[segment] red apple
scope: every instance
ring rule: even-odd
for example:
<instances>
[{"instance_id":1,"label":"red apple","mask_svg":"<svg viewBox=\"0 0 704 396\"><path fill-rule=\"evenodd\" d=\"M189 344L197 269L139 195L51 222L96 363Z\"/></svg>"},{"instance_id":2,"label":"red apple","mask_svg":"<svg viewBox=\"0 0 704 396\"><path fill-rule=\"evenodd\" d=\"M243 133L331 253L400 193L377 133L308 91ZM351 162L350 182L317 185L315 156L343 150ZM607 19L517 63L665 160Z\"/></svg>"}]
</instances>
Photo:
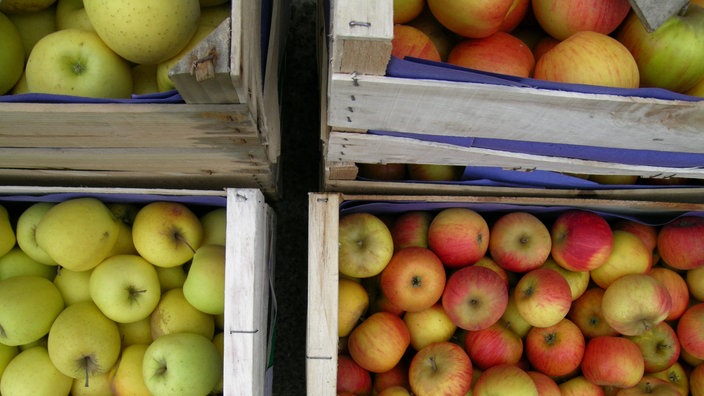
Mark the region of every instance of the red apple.
<instances>
[{"instance_id":1,"label":"red apple","mask_svg":"<svg viewBox=\"0 0 704 396\"><path fill-rule=\"evenodd\" d=\"M602 301L605 290L598 287L590 287L580 297L573 302L568 313L567 317L575 323L580 329L586 338L593 338L599 336L615 336L619 333L611 327L606 321L603 316L602 309Z\"/></svg>"},{"instance_id":2,"label":"red apple","mask_svg":"<svg viewBox=\"0 0 704 396\"><path fill-rule=\"evenodd\" d=\"M538 394L541 396L563 396L558 385L557 382L547 375L542 373L538 371L526 371L533 380L538 390Z\"/></svg>"},{"instance_id":3,"label":"red apple","mask_svg":"<svg viewBox=\"0 0 704 396\"><path fill-rule=\"evenodd\" d=\"M441 61L440 55L432 40L422 31L412 26L408 25L397 24L393 26L392 55L402 59L406 56L434 61Z\"/></svg>"},{"instance_id":4,"label":"red apple","mask_svg":"<svg viewBox=\"0 0 704 396\"><path fill-rule=\"evenodd\" d=\"M428 240L429 248L433 250L447 267L454 268L466 266L474 263L484 256L487 251L490 237L488 224L480 214L473 210L466 208L448 208L442 210L433 218L428 231Z\"/></svg>"},{"instance_id":5,"label":"red apple","mask_svg":"<svg viewBox=\"0 0 704 396\"><path fill-rule=\"evenodd\" d=\"M464 395L469 391L472 377L472 363L462 347L452 342L436 342L428 345L416 352L411 361L409 371L409 380L411 389L414 395L420 396L444 394L449 395Z\"/></svg>"},{"instance_id":6,"label":"red apple","mask_svg":"<svg viewBox=\"0 0 704 396\"><path fill-rule=\"evenodd\" d=\"M613 32L627 16L631 8L628 0L532 0L532 8L534 16L542 28L553 37L559 40L563 40L580 31L591 31L608 34Z\"/></svg>"},{"instance_id":7,"label":"red apple","mask_svg":"<svg viewBox=\"0 0 704 396\"><path fill-rule=\"evenodd\" d=\"M561 41L551 36L545 36L540 39L535 45L532 49L535 61L537 62L540 57L554 47Z\"/></svg>"},{"instance_id":8,"label":"red apple","mask_svg":"<svg viewBox=\"0 0 704 396\"><path fill-rule=\"evenodd\" d=\"M460 269L450 275L447 281L442 298L442 306L455 325L459 328L472 331L486 328L497 322L504 312L508 303L508 289L506 283L497 273L490 269L478 266L469 266Z\"/></svg>"},{"instance_id":9,"label":"red apple","mask_svg":"<svg viewBox=\"0 0 704 396\"><path fill-rule=\"evenodd\" d=\"M439 301L445 287L446 279L445 268L439 258L429 249L421 247L407 247L395 253L381 274L381 288L384 295L396 306L404 311L415 312L421 311L430 307Z\"/></svg>"},{"instance_id":10,"label":"red apple","mask_svg":"<svg viewBox=\"0 0 704 396\"><path fill-rule=\"evenodd\" d=\"M624 44L633 55L640 71L641 86L662 88L677 92L683 93L693 88L704 76L704 42L704 7L691 3L683 15L676 14L669 18L653 32L648 32L636 14L632 13L625 21L615 37Z\"/></svg>"},{"instance_id":11,"label":"red apple","mask_svg":"<svg viewBox=\"0 0 704 396\"><path fill-rule=\"evenodd\" d=\"M474 331L469 331L465 333L464 342L464 347L471 360L474 365L482 370L501 364L518 364L523 354L524 349L522 339L510 329L500 320L487 328Z\"/></svg>"},{"instance_id":12,"label":"red apple","mask_svg":"<svg viewBox=\"0 0 704 396\"><path fill-rule=\"evenodd\" d=\"M500 29L509 14L515 0L428 0L427 4L436 19L448 29L461 36L472 38L477 38L486 37L494 33Z\"/></svg>"},{"instance_id":13,"label":"red apple","mask_svg":"<svg viewBox=\"0 0 704 396\"><path fill-rule=\"evenodd\" d=\"M337 392L349 392L355 395L367 395L371 394L372 384L371 374L365 369L360 366L348 355L340 354L342 355L338 355L337 376Z\"/></svg>"},{"instance_id":14,"label":"red apple","mask_svg":"<svg viewBox=\"0 0 704 396\"><path fill-rule=\"evenodd\" d=\"M572 378L560 383L559 386L562 396L604 396L605 394L604 389L600 386L588 381L585 377L580 375Z\"/></svg>"},{"instance_id":15,"label":"red apple","mask_svg":"<svg viewBox=\"0 0 704 396\"><path fill-rule=\"evenodd\" d=\"M658 234L657 246L658 252L662 260L669 266L676 269L684 270L688 270L704 266L704 217L692 216L682 216L662 226Z\"/></svg>"},{"instance_id":16,"label":"red apple","mask_svg":"<svg viewBox=\"0 0 704 396\"><path fill-rule=\"evenodd\" d=\"M704 363L699 364L691 371L689 380L691 393L692 396L700 396L704 395Z\"/></svg>"},{"instance_id":17,"label":"red apple","mask_svg":"<svg viewBox=\"0 0 704 396\"><path fill-rule=\"evenodd\" d=\"M698 303L691 306L683 313L678 322L677 327L677 335L680 341L682 350L685 351L697 359L704 359L704 303Z\"/></svg>"},{"instance_id":18,"label":"red apple","mask_svg":"<svg viewBox=\"0 0 704 396\"><path fill-rule=\"evenodd\" d=\"M573 301L580 297L585 292L589 286L590 280L590 275L589 271L571 271L560 266L555 262L553 258L549 257L541 267L542 268L546 268L554 270L561 274L567 281L570 287L572 299Z\"/></svg>"},{"instance_id":19,"label":"red apple","mask_svg":"<svg viewBox=\"0 0 704 396\"><path fill-rule=\"evenodd\" d=\"M406 177L406 164L400 163L378 164L380 163L357 163L359 176L367 179L388 181L393 180L404 180Z\"/></svg>"},{"instance_id":20,"label":"red apple","mask_svg":"<svg viewBox=\"0 0 704 396\"><path fill-rule=\"evenodd\" d=\"M657 234L658 232L655 226L654 226L629 219L622 219L615 222L612 227L613 230L621 230L630 232L638 236L641 240L651 252L654 251L657 245Z\"/></svg>"},{"instance_id":21,"label":"red apple","mask_svg":"<svg viewBox=\"0 0 704 396\"><path fill-rule=\"evenodd\" d=\"M674 385L664 380L650 376L644 376L635 386L619 390L616 396L645 396L649 395L666 396L682 396L678 388Z\"/></svg>"},{"instance_id":22,"label":"red apple","mask_svg":"<svg viewBox=\"0 0 704 396\"><path fill-rule=\"evenodd\" d=\"M376 373L388 371L399 363L410 343L410 334L405 324L401 318L393 314L384 312L378 312L370 316L363 321L350 333L347 344L350 356L362 367L369 371Z\"/></svg>"},{"instance_id":23,"label":"red apple","mask_svg":"<svg viewBox=\"0 0 704 396\"><path fill-rule=\"evenodd\" d=\"M409 363L407 359L402 359L398 364L391 369L387 371L379 373L375 373L373 377L373 392L377 393L377 394L387 388L398 386L402 387L406 389L410 389L408 378Z\"/></svg>"},{"instance_id":24,"label":"red apple","mask_svg":"<svg viewBox=\"0 0 704 396\"><path fill-rule=\"evenodd\" d=\"M526 273L521 277L516 285L514 295L518 311L525 320L533 326L542 327L553 326L566 317L572 302L571 291L569 285L563 276L554 270L543 268L537 268Z\"/></svg>"},{"instance_id":25,"label":"red apple","mask_svg":"<svg viewBox=\"0 0 704 396\"><path fill-rule=\"evenodd\" d=\"M650 276L641 274L629 274L617 279L605 290L602 300L602 312L605 320L611 327L621 334L629 336L642 334L650 328L663 321L668 315L672 304L670 294L661 282Z\"/></svg>"},{"instance_id":26,"label":"red apple","mask_svg":"<svg viewBox=\"0 0 704 396\"><path fill-rule=\"evenodd\" d=\"M499 31L509 32L513 32L523 21L528 13L530 9L531 0L514 0L505 17L503 23L499 26Z\"/></svg>"},{"instance_id":27,"label":"red apple","mask_svg":"<svg viewBox=\"0 0 704 396\"><path fill-rule=\"evenodd\" d=\"M439 53L442 60L445 61L452 47L459 38L456 34L450 31L441 24L432 14L429 8L425 7L424 11L419 16L409 23L412 26L417 28L425 33L430 37Z\"/></svg>"},{"instance_id":28,"label":"red apple","mask_svg":"<svg viewBox=\"0 0 704 396\"><path fill-rule=\"evenodd\" d=\"M501 276L506 282L507 286L511 284L511 275L513 275L497 264L490 256L484 256L472 265L477 266L482 266L491 269Z\"/></svg>"},{"instance_id":29,"label":"red apple","mask_svg":"<svg viewBox=\"0 0 704 396\"><path fill-rule=\"evenodd\" d=\"M367 278L381 273L393 255L393 240L388 226L376 215L369 213L353 213L342 216L339 221L339 271L344 275L355 278Z\"/></svg>"},{"instance_id":30,"label":"red apple","mask_svg":"<svg viewBox=\"0 0 704 396\"><path fill-rule=\"evenodd\" d=\"M496 263L506 270L516 272L525 272L540 267L549 257L552 243L549 230L539 218L529 212L515 211L501 216L492 226L490 230L489 253Z\"/></svg>"},{"instance_id":31,"label":"red apple","mask_svg":"<svg viewBox=\"0 0 704 396\"><path fill-rule=\"evenodd\" d=\"M533 327L526 336L525 347L526 355L533 368L553 378L566 376L577 372L581 363L585 348L585 338L577 325L565 318L552 327Z\"/></svg>"},{"instance_id":32,"label":"red apple","mask_svg":"<svg viewBox=\"0 0 704 396\"><path fill-rule=\"evenodd\" d=\"M398 216L393 223L390 230L394 244L395 252L407 247L414 246L428 248L428 229L433 217L429 211L418 210L403 213Z\"/></svg>"},{"instance_id":33,"label":"red apple","mask_svg":"<svg viewBox=\"0 0 704 396\"><path fill-rule=\"evenodd\" d=\"M613 233L613 243L612 250L606 261L600 266L592 270L590 274L592 281L602 288L606 288L614 281L624 275L629 274L644 274L649 272L653 263L653 258L652 251L648 249L639 237L632 233L616 229Z\"/></svg>"},{"instance_id":34,"label":"red apple","mask_svg":"<svg viewBox=\"0 0 704 396\"><path fill-rule=\"evenodd\" d=\"M460 180L463 174L465 167L446 164L407 164L408 178L409 180L420 181L453 181Z\"/></svg>"},{"instance_id":35,"label":"red apple","mask_svg":"<svg viewBox=\"0 0 704 396\"><path fill-rule=\"evenodd\" d=\"M644 370L644 364L643 357L638 346L632 341L623 337L601 336L593 338L587 342L583 359L581 366L583 375L588 381L601 386L612 386L624 388L635 386L643 376Z\"/></svg>"},{"instance_id":36,"label":"red apple","mask_svg":"<svg viewBox=\"0 0 704 396\"><path fill-rule=\"evenodd\" d=\"M675 330L667 322L660 322L642 334L634 336L627 336L627 338L636 343L640 349L644 360L646 373L651 373L664 370L673 365L678 359L680 355L680 344Z\"/></svg>"},{"instance_id":37,"label":"red apple","mask_svg":"<svg viewBox=\"0 0 704 396\"><path fill-rule=\"evenodd\" d=\"M668 368L657 372L649 373L650 376L662 379L667 381L676 386L680 391L681 395L688 395L690 387L689 383L688 374L683 365L679 361L676 362Z\"/></svg>"},{"instance_id":38,"label":"red apple","mask_svg":"<svg viewBox=\"0 0 704 396\"><path fill-rule=\"evenodd\" d=\"M424 310L416 312L407 312L403 315L403 319L409 329L411 340L411 345L416 351L431 343L443 341L449 341L455 333L457 327L452 321L445 311L440 303L438 303Z\"/></svg>"},{"instance_id":39,"label":"red apple","mask_svg":"<svg viewBox=\"0 0 704 396\"><path fill-rule=\"evenodd\" d=\"M639 74L638 67L633 57L626 47L615 39L607 35L591 31L582 31L574 34L559 43L540 57L536 63L533 78L556 82L582 84L622 88L639 88Z\"/></svg>"},{"instance_id":40,"label":"red apple","mask_svg":"<svg viewBox=\"0 0 704 396\"><path fill-rule=\"evenodd\" d=\"M685 279L678 273L668 268L658 266L651 269L648 275L656 279L662 283L668 291L671 297L672 305L669 313L665 320L669 321L678 319L689 305L690 293Z\"/></svg>"},{"instance_id":41,"label":"red apple","mask_svg":"<svg viewBox=\"0 0 704 396\"><path fill-rule=\"evenodd\" d=\"M497 365L483 371L474 385L472 392L473 396L513 395L530 396L538 396L539 394L535 383L526 371L515 365Z\"/></svg>"},{"instance_id":42,"label":"red apple","mask_svg":"<svg viewBox=\"0 0 704 396\"><path fill-rule=\"evenodd\" d=\"M511 34L501 31L497 31L491 35L483 38L466 39L456 44L448 54L447 63L471 69L520 77L530 77L535 63L533 54L529 47L521 40Z\"/></svg>"},{"instance_id":43,"label":"red apple","mask_svg":"<svg viewBox=\"0 0 704 396\"><path fill-rule=\"evenodd\" d=\"M608 258L613 247L613 237L611 228L604 218L594 212L577 209L562 212L557 218L551 227L552 243L551 257L562 267L573 271L590 271L602 265Z\"/></svg>"},{"instance_id":44,"label":"red apple","mask_svg":"<svg viewBox=\"0 0 704 396\"><path fill-rule=\"evenodd\" d=\"M412 395L407 387L400 386L396 385L398 386L394 386L387 388L380 392L375 395L379 396L412 396Z\"/></svg>"}]
</instances>

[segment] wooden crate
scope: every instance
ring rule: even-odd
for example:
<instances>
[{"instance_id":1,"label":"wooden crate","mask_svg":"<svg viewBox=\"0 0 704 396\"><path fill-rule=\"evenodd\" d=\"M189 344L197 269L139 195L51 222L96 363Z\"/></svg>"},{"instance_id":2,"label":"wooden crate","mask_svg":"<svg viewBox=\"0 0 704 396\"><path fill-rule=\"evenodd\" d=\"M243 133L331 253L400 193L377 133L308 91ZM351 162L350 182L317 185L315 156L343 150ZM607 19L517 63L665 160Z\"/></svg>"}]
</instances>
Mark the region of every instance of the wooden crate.
<instances>
[{"instance_id":1,"label":"wooden crate","mask_svg":"<svg viewBox=\"0 0 704 396\"><path fill-rule=\"evenodd\" d=\"M271 395L273 364L271 358L276 308L273 287L274 274L275 214L267 204L261 191L256 189L232 188L216 190L106 188L83 188L28 186L0 186L0 205L24 205L40 201L59 202L71 197L90 196L109 202L115 201L142 204L159 200L180 202L204 209L220 207L227 207L226 260L226 307L224 319L224 395Z\"/></svg>"},{"instance_id":2,"label":"wooden crate","mask_svg":"<svg viewBox=\"0 0 704 396\"><path fill-rule=\"evenodd\" d=\"M274 198L279 192L279 163L281 136L279 81L287 9L278 1L271 1L271 19L265 63L262 57L262 24L263 2L250 0L231 0L231 16L182 61L189 63L193 57L201 60L204 53L217 48L214 68L209 79L197 80L191 70L174 69L171 75L185 103L0 103L0 179L4 184L93 186L102 187L139 187L221 189L227 187L255 188Z\"/></svg>"},{"instance_id":3,"label":"wooden crate","mask_svg":"<svg viewBox=\"0 0 704 396\"><path fill-rule=\"evenodd\" d=\"M662 152L704 153L704 101L668 100L606 94L591 94L522 87L385 76L391 58L392 20L392 4L391 0L351 2L321 0L319 15L321 74L321 135L323 158L322 187L327 191L393 193L422 193L434 191L445 194L448 189L414 183L410 186L399 183L370 184L356 180L356 163L419 163L492 166L515 170L538 170L605 175L635 175L659 178L682 177L704 179L704 168L698 165L691 168L633 165L625 163L589 160L459 146L429 141L428 136L505 139L513 141L566 144L603 148L650 150ZM690 199L702 193L704 188L687 189L688 197L676 189L626 193L627 197L651 199L654 194L664 200ZM492 189L489 193L535 195L547 195L540 189ZM482 193L483 187L455 187L449 189L458 193ZM623 193L612 189L601 189L592 193L597 196L618 197ZM566 196L583 194L566 188L546 193ZM404 137L372 135L368 131L402 132Z\"/></svg>"},{"instance_id":4,"label":"wooden crate","mask_svg":"<svg viewBox=\"0 0 704 396\"><path fill-rule=\"evenodd\" d=\"M435 205L435 209L445 206L464 206L478 209L486 205L501 205L502 211L510 208L551 207L589 209L614 214L648 218L668 219L687 212L704 212L704 203L687 203L570 198L515 197L449 196L427 195L351 195L339 193L314 193L309 195L308 300L306 360L307 395L336 395L337 358L339 343L337 328L338 302L338 236L341 205L353 202L362 204L379 203L391 203L396 205L393 214L408 210L409 204L424 204ZM393 212L375 211L371 209L372 213L381 214Z\"/></svg>"}]
</instances>

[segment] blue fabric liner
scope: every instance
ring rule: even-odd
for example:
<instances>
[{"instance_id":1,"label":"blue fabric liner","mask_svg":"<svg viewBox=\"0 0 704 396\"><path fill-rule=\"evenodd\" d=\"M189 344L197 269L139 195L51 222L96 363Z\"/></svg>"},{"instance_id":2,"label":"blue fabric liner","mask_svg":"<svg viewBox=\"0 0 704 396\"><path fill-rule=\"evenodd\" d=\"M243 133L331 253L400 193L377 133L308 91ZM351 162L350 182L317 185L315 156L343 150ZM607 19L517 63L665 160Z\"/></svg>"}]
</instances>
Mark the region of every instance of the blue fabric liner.
<instances>
[{"instance_id":1,"label":"blue fabric liner","mask_svg":"<svg viewBox=\"0 0 704 396\"><path fill-rule=\"evenodd\" d=\"M130 98L94 98L78 96L35 93L29 93L13 95L9 94L0 96L0 102L11 103L185 103L180 94L175 90L171 90L165 92L140 95L134 95Z\"/></svg>"}]
</instances>

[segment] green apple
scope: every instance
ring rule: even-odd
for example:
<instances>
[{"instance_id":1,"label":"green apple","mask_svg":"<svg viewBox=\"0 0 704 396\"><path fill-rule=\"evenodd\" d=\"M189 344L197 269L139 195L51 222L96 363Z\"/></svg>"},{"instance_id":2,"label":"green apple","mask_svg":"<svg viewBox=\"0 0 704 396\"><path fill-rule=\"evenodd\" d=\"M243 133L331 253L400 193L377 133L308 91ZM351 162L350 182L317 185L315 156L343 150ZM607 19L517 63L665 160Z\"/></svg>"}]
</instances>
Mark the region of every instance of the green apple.
<instances>
[{"instance_id":1,"label":"green apple","mask_svg":"<svg viewBox=\"0 0 704 396\"><path fill-rule=\"evenodd\" d=\"M25 253L36 261L46 265L57 265L56 261L51 258L38 244L36 240L36 229L41 219L48 210L56 204L49 202L38 202L33 204L23 211L18 218L16 228L16 232L17 244Z\"/></svg>"},{"instance_id":2,"label":"green apple","mask_svg":"<svg viewBox=\"0 0 704 396\"><path fill-rule=\"evenodd\" d=\"M29 275L34 275L43 277L49 280L53 280L57 272L57 266L48 266L35 261L17 246L1 257L0 255L0 280L9 278L14 276Z\"/></svg>"},{"instance_id":3,"label":"green apple","mask_svg":"<svg viewBox=\"0 0 704 396\"><path fill-rule=\"evenodd\" d=\"M83 5L83 0L58 0L56 8L56 29L59 30L74 28L90 31L95 31L88 17Z\"/></svg>"},{"instance_id":4,"label":"green apple","mask_svg":"<svg viewBox=\"0 0 704 396\"><path fill-rule=\"evenodd\" d=\"M113 395L111 388L110 379L107 373L100 373L90 377L89 382L89 386L85 387L85 381L81 379L73 379L71 389L71 396L98 396Z\"/></svg>"},{"instance_id":5,"label":"green apple","mask_svg":"<svg viewBox=\"0 0 704 396\"><path fill-rule=\"evenodd\" d=\"M52 5L42 10L30 13L10 14L8 16L16 26L22 39L25 56L25 60L27 59L36 42L43 37L56 30L56 7Z\"/></svg>"},{"instance_id":6,"label":"green apple","mask_svg":"<svg viewBox=\"0 0 704 396\"><path fill-rule=\"evenodd\" d=\"M11 20L4 14L0 11L0 37L3 37L0 41L0 70L3 70L0 74L0 95L4 94L11 90L16 83L20 80L24 67L24 48L21 36L17 28Z\"/></svg>"},{"instance_id":7,"label":"green apple","mask_svg":"<svg viewBox=\"0 0 704 396\"><path fill-rule=\"evenodd\" d=\"M116 255L105 259L93 269L89 282L89 290L91 298L105 316L116 322L125 323L134 322L148 317L157 305L161 295L161 291L157 272L153 265L138 255Z\"/></svg>"},{"instance_id":8,"label":"green apple","mask_svg":"<svg viewBox=\"0 0 704 396\"><path fill-rule=\"evenodd\" d=\"M152 339L155 340L164 335L173 333L188 332L202 335L212 340L215 325L214 316L198 310L185 299L182 288L176 288L168 291L162 294L161 300L150 316L151 331Z\"/></svg>"},{"instance_id":9,"label":"green apple","mask_svg":"<svg viewBox=\"0 0 704 396\"><path fill-rule=\"evenodd\" d=\"M0 2L0 12L11 14L16 13L27 13L40 11L54 4L56 0L4 0Z\"/></svg>"},{"instance_id":10,"label":"green apple","mask_svg":"<svg viewBox=\"0 0 704 396\"><path fill-rule=\"evenodd\" d=\"M188 42L196 31L200 14L200 6L198 0L182 0L176 3L170 0L154 0L147 2L140 0L84 0L84 6L91 23L102 40L119 55L136 64L156 64L172 57L180 51Z\"/></svg>"},{"instance_id":11,"label":"green apple","mask_svg":"<svg viewBox=\"0 0 704 396\"><path fill-rule=\"evenodd\" d=\"M17 346L11 346L0 343L0 378L1 378L6 367L13 358L18 354L19 354L20 350Z\"/></svg>"},{"instance_id":12,"label":"green apple","mask_svg":"<svg viewBox=\"0 0 704 396\"><path fill-rule=\"evenodd\" d=\"M38 245L52 257L62 267L77 271L87 270L95 267L109 254L117 240L119 231L119 225L106 205L98 199L90 197L83 197L70 199L56 204L45 213L36 228L36 238Z\"/></svg>"},{"instance_id":13,"label":"green apple","mask_svg":"<svg viewBox=\"0 0 704 396\"><path fill-rule=\"evenodd\" d=\"M65 308L50 327L47 345L50 359L57 369L69 377L84 380L86 386L90 386L90 378L101 373L106 373L117 362L121 349L120 335L116 323L105 316L93 302L79 302Z\"/></svg>"},{"instance_id":14,"label":"green apple","mask_svg":"<svg viewBox=\"0 0 704 396\"><path fill-rule=\"evenodd\" d=\"M29 91L33 92L101 98L129 98L132 92L132 77L129 63L115 53L105 45L95 32L76 29L63 29L46 35L36 43L27 61L25 72Z\"/></svg>"},{"instance_id":15,"label":"green apple","mask_svg":"<svg viewBox=\"0 0 704 396\"><path fill-rule=\"evenodd\" d=\"M149 344L131 344L123 349L120 359L110 372L112 394L119 395L149 395L149 391L146 387L142 372L143 366L144 356Z\"/></svg>"},{"instance_id":16,"label":"green apple","mask_svg":"<svg viewBox=\"0 0 704 396\"><path fill-rule=\"evenodd\" d=\"M123 348L130 345L137 344L148 344L152 342L151 331L150 318L148 317L134 322L126 323L117 323L119 332L120 332Z\"/></svg>"},{"instance_id":17,"label":"green apple","mask_svg":"<svg viewBox=\"0 0 704 396\"><path fill-rule=\"evenodd\" d=\"M0 394L5 396L22 395L35 395L58 396L68 395L71 389L72 379L59 371L52 363L50 359L46 348L42 346L37 346L25 350L19 353L7 366L0 380Z\"/></svg>"},{"instance_id":18,"label":"green apple","mask_svg":"<svg viewBox=\"0 0 704 396\"><path fill-rule=\"evenodd\" d=\"M214 28L218 27L225 19L231 16L232 10L231 4L227 1L223 1L222 4L214 5L205 7L201 6L201 12L199 20L199 25L204 26L202 25L210 26Z\"/></svg>"},{"instance_id":19,"label":"green apple","mask_svg":"<svg viewBox=\"0 0 704 396\"><path fill-rule=\"evenodd\" d=\"M2 301L2 309L0 309L0 343L12 346L30 343L46 335L54 321L65 306L60 293L53 283L45 278L37 276L17 276L0 281L0 301Z\"/></svg>"},{"instance_id":20,"label":"green apple","mask_svg":"<svg viewBox=\"0 0 704 396\"><path fill-rule=\"evenodd\" d=\"M202 245L211 244L217 244L225 246L226 242L227 209L223 207L211 210L200 217L200 220L203 226L203 236Z\"/></svg>"},{"instance_id":21,"label":"green apple","mask_svg":"<svg viewBox=\"0 0 704 396\"><path fill-rule=\"evenodd\" d=\"M60 268L53 281L55 285L63 297L64 303L67 306L84 301L92 301L91 298L89 288L89 282L92 270L79 271L75 271L65 268Z\"/></svg>"},{"instance_id":22,"label":"green apple","mask_svg":"<svg viewBox=\"0 0 704 396\"><path fill-rule=\"evenodd\" d=\"M156 267L157 272L159 279L162 293L168 290L176 288L182 288L185 282L187 274L185 270L183 265L179 266L171 267Z\"/></svg>"},{"instance_id":23,"label":"green apple","mask_svg":"<svg viewBox=\"0 0 704 396\"><path fill-rule=\"evenodd\" d=\"M215 315L224 313L225 301L225 271L226 265L225 254L226 256L225 246L221 245L204 245L197 249L192 260L187 276L182 289L186 300L197 309L203 312Z\"/></svg>"},{"instance_id":24,"label":"green apple","mask_svg":"<svg viewBox=\"0 0 704 396\"><path fill-rule=\"evenodd\" d=\"M133 82L133 93L138 95L142 94L159 93L156 77L157 64L138 64L133 66L131 70Z\"/></svg>"},{"instance_id":25,"label":"green apple","mask_svg":"<svg viewBox=\"0 0 704 396\"><path fill-rule=\"evenodd\" d=\"M220 331L220 332L216 333L212 341L220 354L221 357L224 361L224 332ZM218 394L223 393L223 387L224 385L222 375L219 381L213 389L213 393Z\"/></svg>"},{"instance_id":26,"label":"green apple","mask_svg":"<svg viewBox=\"0 0 704 396\"><path fill-rule=\"evenodd\" d=\"M214 343L210 339L198 334L188 333L174 333L162 336L151 343L145 352L143 364L143 377L147 387L154 396L178 396L207 395L215 388L221 378L223 362L221 355Z\"/></svg>"},{"instance_id":27,"label":"green apple","mask_svg":"<svg viewBox=\"0 0 704 396\"><path fill-rule=\"evenodd\" d=\"M203 229L199 219L186 205L177 202L157 201L148 204L139 210L135 218L132 228L133 242L139 254L154 265L162 267L169 267L181 265L192 259L196 249L202 244Z\"/></svg>"},{"instance_id":28,"label":"green apple","mask_svg":"<svg viewBox=\"0 0 704 396\"><path fill-rule=\"evenodd\" d=\"M11 223L7 209L4 206L0 205L0 256L2 256L9 252L16 244L16 235Z\"/></svg>"},{"instance_id":29,"label":"green apple","mask_svg":"<svg viewBox=\"0 0 704 396\"><path fill-rule=\"evenodd\" d=\"M175 89L175 85L174 84L169 76L169 70L175 66L181 59L187 56L191 50L197 46L206 36L214 30L214 27L207 25L199 25L196 31L187 44L175 55L157 64L156 79L159 92L163 92Z\"/></svg>"},{"instance_id":30,"label":"green apple","mask_svg":"<svg viewBox=\"0 0 704 396\"><path fill-rule=\"evenodd\" d=\"M10 94L16 95L19 94L28 93L30 92L26 81L26 75L23 70L23 72L20 78L14 86L10 92Z\"/></svg>"}]
</instances>

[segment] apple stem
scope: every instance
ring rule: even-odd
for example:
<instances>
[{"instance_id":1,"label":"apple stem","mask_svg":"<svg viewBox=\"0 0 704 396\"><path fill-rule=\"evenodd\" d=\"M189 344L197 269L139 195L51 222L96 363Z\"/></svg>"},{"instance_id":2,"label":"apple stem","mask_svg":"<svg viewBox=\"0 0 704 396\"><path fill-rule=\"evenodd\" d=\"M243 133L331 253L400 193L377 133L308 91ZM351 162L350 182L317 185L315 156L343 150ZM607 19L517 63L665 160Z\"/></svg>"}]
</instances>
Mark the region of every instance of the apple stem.
<instances>
[{"instance_id":1,"label":"apple stem","mask_svg":"<svg viewBox=\"0 0 704 396\"><path fill-rule=\"evenodd\" d=\"M84 385L87 389L89 386L89 372L90 358L91 357L88 356L84 357L85 379L85 385Z\"/></svg>"},{"instance_id":2,"label":"apple stem","mask_svg":"<svg viewBox=\"0 0 704 396\"><path fill-rule=\"evenodd\" d=\"M177 232L174 233L175 238L185 244L191 251L195 253L195 249L191 246L181 233L177 231Z\"/></svg>"},{"instance_id":3,"label":"apple stem","mask_svg":"<svg viewBox=\"0 0 704 396\"><path fill-rule=\"evenodd\" d=\"M437 365L434 357L432 356L429 358L431 366L433 371L437 371Z\"/></svg>"},{"instance_id":4,"label":"apple stem","mask_svg":"<svg viewBox=\"0 0 704 396\"><path fill-rule=\"evenodd\" d=\"M5 338L7 335L5 330L3 326L1 324L0 327L0 337Z\"/></svg>"}]
</instances>

